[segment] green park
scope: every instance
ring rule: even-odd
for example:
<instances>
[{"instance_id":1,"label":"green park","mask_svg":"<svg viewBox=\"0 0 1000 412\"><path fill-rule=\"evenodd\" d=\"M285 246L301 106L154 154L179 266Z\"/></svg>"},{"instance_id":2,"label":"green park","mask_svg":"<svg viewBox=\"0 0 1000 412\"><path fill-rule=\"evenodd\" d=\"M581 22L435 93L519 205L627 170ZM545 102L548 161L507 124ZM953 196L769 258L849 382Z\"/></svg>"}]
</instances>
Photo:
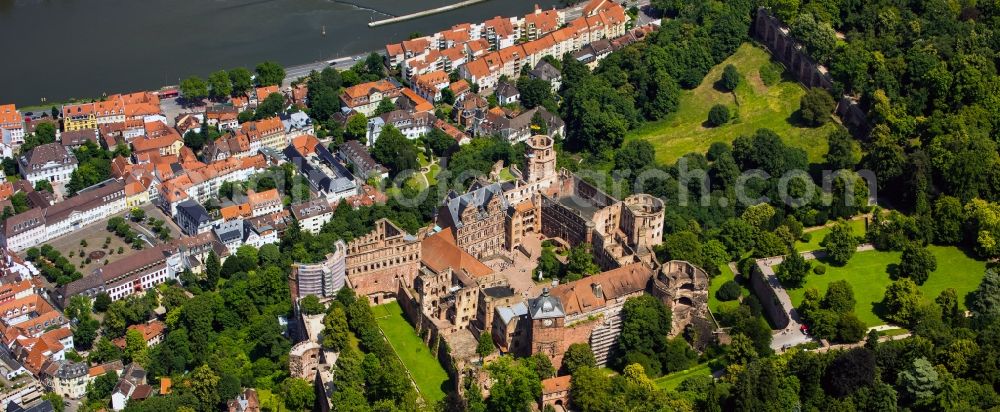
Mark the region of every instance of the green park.
<instances>
[{"instance_id":1,"label":"green park","mask_svg":"<svg viewBox=\"0 0 1000 412\"><path fill-rule=\"evenodd\" d=\"M768 86L762 77L769 77L767 73L780 73L781 67L770 61L770 54L758 47L745 42L735 53L712 69L694 90L682 90L677 111L667 116L662 120L646 123L630 132L626 139L645 139L655 146L658 162L670 164L685 154L693 152L704 153L713 142L731 142L738 136L751 134L758 129L767 128L781 136L786 144L806 150L811 162L821 162L827 146L826 137L840 125L831 122L817 128L803 127L796 119L800 99L806 92L802 86L788 77L780 77ZM734 118L729 123L715 127L708 127L704 124L712 106L719 103L727 105ZM742 76L742 80L733 92L719 90L716 84L722 75L724 68L731 63Z\"/></svg>"},{"instance_id":2,"label":"green park","mask_svg":"<svg viewBox=\"0 0 1000 412\"><path fill-rule=\"evenodd\" d=\"M445 397L445 386L449 378L447 374L429 348L425 345L412 326L405 318L402 309L396 301L387 304L371 307L378 324L386 338L408 371L411 378L415 382L421 396L432 404L437 402Z\"/></svg>"}]
</instances>

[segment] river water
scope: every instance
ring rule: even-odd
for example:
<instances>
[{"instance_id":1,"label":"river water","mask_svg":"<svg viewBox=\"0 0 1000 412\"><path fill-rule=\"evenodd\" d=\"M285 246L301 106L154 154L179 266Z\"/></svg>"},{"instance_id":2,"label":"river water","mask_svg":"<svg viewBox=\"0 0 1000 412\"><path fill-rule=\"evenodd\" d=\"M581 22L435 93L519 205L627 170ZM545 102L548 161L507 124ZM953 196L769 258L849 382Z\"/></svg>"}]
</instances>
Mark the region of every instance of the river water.
<instances>
[{"instance_id":1,"label":"river water","mask_svg":"<svg viewBox=\"0 0 1000 412\"><path fill-rule=\"evenodd\" d=\"M0 0L0 50L4 50L0 63L0 103L16 103L20 106L37 105L43 98L50 102L146 89L155 89L191 75L206 76L213 71L241 66L251 68L262 60L273 60L288 66L383 48L385 43L401 41L414 32L428 34L458 23L481 21L496 15L522 15L532 10L534 3L546 8L559 4L559 0L493 0L440 14L375 28L368 28L367 22L450 4L456 0Z\"/></svg>"}]
</instances>

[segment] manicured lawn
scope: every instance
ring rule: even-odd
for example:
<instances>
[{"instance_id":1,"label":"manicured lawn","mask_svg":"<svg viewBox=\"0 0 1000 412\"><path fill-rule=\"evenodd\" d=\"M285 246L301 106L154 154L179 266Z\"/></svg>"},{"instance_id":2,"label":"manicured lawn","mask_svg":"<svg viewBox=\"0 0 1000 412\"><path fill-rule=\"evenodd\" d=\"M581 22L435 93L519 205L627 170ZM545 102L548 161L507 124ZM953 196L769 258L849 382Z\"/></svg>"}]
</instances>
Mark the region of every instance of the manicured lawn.
<instances>
[{"instance_id":1,"label":"manicured lawn","mask_svg":"<svg viewBox=\"0 0 1000 412\"><path fill-rule=\"evenodd\" d=\"M830 227L823 227L823 228L807 232L811 237L809 242L804 242L798 241L795 245L796 250L800 252L813 251L821 249L820 243L830 231ZM866 234L865 219L848 220L848 224L852 227L855 236L863 236Z\"/></svg>"},{"instance_id":2,"label":"manicured lawn","mask_svg":"<svg viewBox=\"0 0 1000 412\"><path fill-rule=\"evenodd\" d=\"M761 128L771 129L790 145L806 150L811 162L820 162L827 149L826 136L839 126L831 122L819 128L802 128L790 121L799 108L799 100L806 90L796 82L786 79L771 86L765 86L761 80L759 71L762 66L769 63L770 55L762 49L748 43L741 46L734 54L711 70L700 85L692 90L684 90L679 98L679 110L660 121L648 123L630 132L626 139L646 139L654 145L658 162L672 163L685 154L692 152L704 153L713 142L730 142L740 135L749 135ZM714 85L720 78L724 68L727 64L733 64L743 76L743 80L734 93L718 91ZM710 108L717 103L727 105L735 119L728 124L713 128L704 127Z\"/></svg>"},{"instance_id":3,"label":"manicured lawn","mask_svg":"<svg viewBox=\"0 0 1000 412\"><path fill-rule=\"evenodd\" d=\"M654 380L661 389L670 390L674 390L685 380L694 376L709 376L713 373L709 367L709 363L703 363L687 370L673 373L663 376Z\"/></svg>"},{"instance_id":4,"label":"manicured lawn","mask_svg":"<svg viewBox=\"0 0 1000 412\"><path fill-rule=\"evenodd\" d=\"M889 266L899 264L901 252L868 251L855 254L845 267L827 266L827 271L825 275L808 274L804 288L789 290L789 294L795 306L801 304L806 288L816 288L823 294L830 283L837 280L847 280L852 286L856 301L855 314L870 327L886 323L878 316L882 309L880 303L884 296L885 288L892 282L888 273ZM928 248L937 259L937 270L931 273L929 279L920 288L925 301L932 302L945 288L954 288L958 294L960 306L964 308L965 296L979 285L985 270L985 262L976 260L957 247L929 246Z\"/></svg>"},{"instance_id":5,"label":"manicured lawn","mask_svg":"<svg viewBox=\"0 0 1000 412\"><path fill-rule=\"evenodd\" d=\"M726 263L720 266L721 273L713 278L711 280L709 287L709 308L714 313L718 313L724 307L739 306L739 301L735 300L726 302L721 301L716 297L716 293L726 281L735 280L735 275ZM750 292L748 288L743 288L743 296L748 296Z\"/></svg>"},{"instance_id":6,"label":"manicured lawn","mask_svg":"<svg viewBox=\"0 0 1000 412\"><path fill-rule=\"evenodd\" d=\"M389 342L398 355L414 380L422 396L432 404L444 398L445 394L442 388L449 377L430 350L423 342L403 316L402 310L397 302L390 303L373 307L373 311L379 325Z\"/></svg>"}]
</instances>

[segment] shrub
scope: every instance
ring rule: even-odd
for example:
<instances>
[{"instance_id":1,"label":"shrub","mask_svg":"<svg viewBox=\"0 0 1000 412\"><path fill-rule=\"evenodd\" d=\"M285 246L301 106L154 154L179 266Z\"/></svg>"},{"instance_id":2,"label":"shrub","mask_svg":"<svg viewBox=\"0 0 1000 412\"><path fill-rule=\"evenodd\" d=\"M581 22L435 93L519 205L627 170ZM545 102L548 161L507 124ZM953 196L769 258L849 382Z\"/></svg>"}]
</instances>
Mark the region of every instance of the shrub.
<instances>
[{"instance_id":1,"label":"shrub","mask_svg":"<svg viewBox=\"0 0 1000 412\"><path fill-rule=\"evenodd\" d=\"M739 85L741 78L740 74L734 65L730 64L725 67L722 75L720 80L722 88L728 91L732 91Z\"/></svg>"},{"instance_id":2,"label":"shrub","mask_svg":"<svg viewBox=\"0 0 1000 412\"><path fill-rule=\"evenodd\" d=\"M802 120L808 125L815 127L822 125L829 121L836 104L832 96L826 90L819 88L810 88L800 100L800 112Z\"/></svg>"},{"instance_id":3,"label":"shrub","mask_svg":"<svg viewBox=\"0 0 1000 412\"><path fill-rule=\"evenodd\" d=\"M814 273L818 275L822 275L826 273L826 269L827 269L825 265L817 265L813 270Z\"/></svg>"},{"instance_id":4,"label":"shrub","mask_svg":"<svg viewBox=\"0 0 1000 412\"><path fill-rule=\"evenodd\" d=\"M807 232L808 233L803 233L800 238L800 241L806 243L808 243L810 240L811 242L812 234Z\"/></svg>"},{"instance_id":5,"label":"shrub","mask_svg":"<svg viewBox=\"0 0 1000 412\"><path fill-rule=\"evenodd\" d=\"M742 293L742 289L735 281L731 280L724 283L716 293L716 297L721 301L730 301L738 299Z\"/></svg>"},{"instance_id":6,"label":"shrub","mask_svg":"<svg viewBox=\"0 0 1000 412\"><path fill-rule=\"evenodd\" d=\"M760 68L759 72L761 77L762 82L767 86L771 86L778 83L781 79L782 67L775 63L769 62Z\"/></svg>"},{"instance_id":7,"label":"shrub","mask_svg":"<svg viewBox=\"0 0 1000 412\"><path fill-rule=\"evenodd\" d=\"M724 105L720 104L715 104L710 110L708 116L708 125L711 127L716 127L722 125L726 123L730 120L730 115L728 107Z\"/></svg>"}]
</instances>

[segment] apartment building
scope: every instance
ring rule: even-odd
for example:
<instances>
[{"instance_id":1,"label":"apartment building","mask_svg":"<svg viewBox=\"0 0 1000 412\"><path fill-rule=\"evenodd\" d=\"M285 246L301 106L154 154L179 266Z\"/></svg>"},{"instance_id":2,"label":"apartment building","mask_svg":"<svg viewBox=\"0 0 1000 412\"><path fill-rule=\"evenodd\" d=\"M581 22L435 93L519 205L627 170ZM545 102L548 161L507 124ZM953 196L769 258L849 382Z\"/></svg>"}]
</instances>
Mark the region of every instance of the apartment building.
<instances>
[{"instance_id":1,"label":"apartment building","mask_svg":"<svg viewBox=\"0 0 1000 412\"><path fill-rule=\"evenodd\" d=\"M373 82L365 83L345 88L340 97L343 111L348 112L352 110L367 116L371 116L375 111L381 101L386 98L394 103L401 93L401 87L388 80L380 80Z\"/></svg>"},{"instance_id":2,"label":"apartment building","mask_svg":"<svg viewBox=\"0 0 1000 412\"><path fill-rule=\"evenodd\" d=\"M52 183L54 187L57 184L61 185L69 182L72 173L76 168L78 164L76 157L60 143L50 143L35 147L18 158L21 176L33 185L40 181L46 181Z\"/></svg>"}]
</instances>

